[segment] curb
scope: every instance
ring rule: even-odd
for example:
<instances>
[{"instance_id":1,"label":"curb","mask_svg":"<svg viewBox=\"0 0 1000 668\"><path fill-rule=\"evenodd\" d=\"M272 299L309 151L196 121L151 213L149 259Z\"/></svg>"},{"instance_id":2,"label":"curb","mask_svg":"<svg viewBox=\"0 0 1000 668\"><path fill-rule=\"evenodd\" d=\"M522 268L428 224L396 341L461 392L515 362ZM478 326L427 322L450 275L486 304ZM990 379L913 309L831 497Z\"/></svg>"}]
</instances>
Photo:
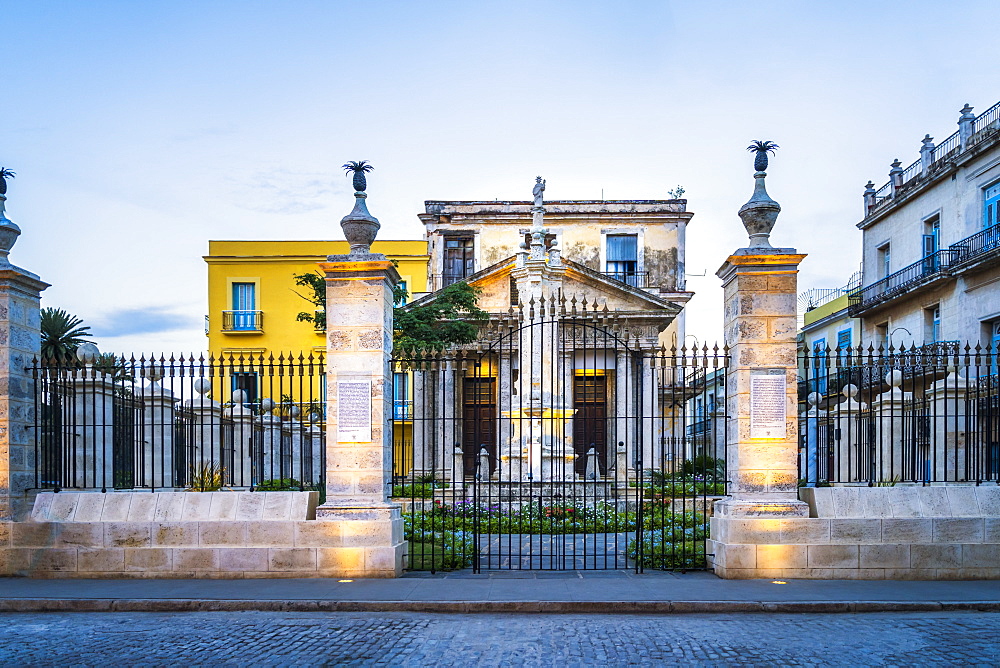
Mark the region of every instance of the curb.
<instances>
[{"instance_id":1,"label":"curb","mask_svg":"<svg viewBox=\"0 0 1000 668\"><path fill-rule=\"evenodd\" d=\"M620 614L756 613L848 613L966 611L1000 612L1000 601L605 601L445 601L255 600L135 599L85 599L19 598L15 599L0 599L0 613L71 612L224 612L247 611L280 612L407 612L475 614L480 613Z\"/></svg>"}]
</instances>

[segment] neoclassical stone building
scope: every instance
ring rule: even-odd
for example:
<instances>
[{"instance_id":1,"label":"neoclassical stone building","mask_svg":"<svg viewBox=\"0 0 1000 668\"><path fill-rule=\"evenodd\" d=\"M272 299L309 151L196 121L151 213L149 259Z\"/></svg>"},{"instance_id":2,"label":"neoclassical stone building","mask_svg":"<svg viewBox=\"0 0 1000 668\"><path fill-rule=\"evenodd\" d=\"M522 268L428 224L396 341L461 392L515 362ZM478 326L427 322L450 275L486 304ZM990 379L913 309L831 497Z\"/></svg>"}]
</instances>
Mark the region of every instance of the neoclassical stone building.
<instances>
[{"instance_id":1,"label":"neoclassical stone building","mask_svg":"<svg viewBox=\"0 0 1000 668\"><path fill-rule=\"evenodd\" d=\"M535 185L535 201L429 201L420 217L425 226L430 258L430 293L414 296L413 307L435 300L440 289L463 280L479 290L478 305L491 315L480 340L459 353L463 359L441 360L431 368L408 371L400 365L394 379L396 404L410 407L396 413L397 455L407 461L396 472L462 470L468 475L484 471L486 456L493 479L607 476L610 470L620 470L619 459L634 470L638 462L659 466L662 459L686 456L673 450L684 426L668 414L684 402L665 400L668 370L656 368L655 357L684 342L683 305L693 296L684 286L684 242L686 226L692 216L683 200L542 201L543 181Z\"/></svg>"}]
</instances>

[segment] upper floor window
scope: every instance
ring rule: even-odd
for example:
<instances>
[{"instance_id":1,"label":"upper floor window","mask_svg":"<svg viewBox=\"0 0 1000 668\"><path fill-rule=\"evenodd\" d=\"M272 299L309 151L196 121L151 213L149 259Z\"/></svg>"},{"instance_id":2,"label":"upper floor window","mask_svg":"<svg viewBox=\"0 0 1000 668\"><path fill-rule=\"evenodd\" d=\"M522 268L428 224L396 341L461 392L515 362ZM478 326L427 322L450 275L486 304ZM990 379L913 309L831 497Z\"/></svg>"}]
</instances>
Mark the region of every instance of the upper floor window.
<instances>
[{"instance_id":1,"label":"upper floor window","mask_svg":"<svg viewBox=\"0 0 1000 668\"><path fill-rule=\"evenodd\" d=\"M842 351L844 351L851 347L852 341L852 330L849 328L837 332L837 348Z\"/></svg>"},{"instance_id":2,"label":"upper floor window","mask_svg":"<svg viewBox=\"0 0 1000 668\"><path fill-rule=\"evenodd\" d=\"M606 262L606 273L613 278L635 286L638 274L638 250L637 235L621 234L619 235L607 235Z\"/></svg>"},{"instance_id":3,"label":"upper floor window","mask_svg":"<svg viewBox=\"0 0 1000 668\"><path fill-rule=\"evenodd\" d=\"M256 283L250 282L233 282L232 289L231 310L224 314L223 330L234 331L260 330L260 312L257 308L256 295Z\"/></svg>"},{"instance_id":4,"label":"upper floor window","mask_svg":"<svg viewBox=\"0 0 1000 668\"><path fill-rule=\"evenodd\" d=\"M464 279L474 273L474 238L470 236L447 236L445 240L442 287L447 286Z\"/></svg>"},{"instance_id":5,"label":"upper floor window","mask_svg":"<svg viewBox=\"0 0 1000 668\"><path fill-rule=\"evenodd\" d=\"M398 297L396 298L395 303L396 306L402 306L406 305L408 299L408 295L407 284L406 280L400 280L397 285L399 289Z\"/></svg>"},{"instance_id":6,"label":"upper floor window","mask_svg":"<svg viewBox=\"0 0 1000 668\"><path fill-rule=\"evenodd\" d=\"M877 249L878 253L878 260L881 271L882 277L888 277L891 273L891 249L890 244L887 243Z\"/></svg>"},{"instance_id":7,"label":"upper floor window","mask_svg":"<svg viewBox=\"0 0 1000 668\"><path fill-rule=\"evenodd\" d=\"M922 236L922 247L924 262L924 272L933 272L939 270L939 259L936 254L939 248L940 220L939 216L936 215L926 221L924 225L924 233Z\"/></svg>"},{"instance_id":8,"label":"upper floor window","mask_svg":"<svg viewBox=\"0 0 1000 668\"><path fill-rule=\"evenodd\" d=\"M941 340L941 321L940 306L936 305L925 310L925 342L930 343L935 343Z\"/></svg>"},{"instance_id":9,"label":"upper floor window","mask_svg":"<svg viewBox=\"0 0 1000 668\"><path fill-rule=\"evenodd\" d=\"M984 190L984 208L983 229L989 228L1000 223L1000 182L989 187Z\"/></svg>"}]
</instances>

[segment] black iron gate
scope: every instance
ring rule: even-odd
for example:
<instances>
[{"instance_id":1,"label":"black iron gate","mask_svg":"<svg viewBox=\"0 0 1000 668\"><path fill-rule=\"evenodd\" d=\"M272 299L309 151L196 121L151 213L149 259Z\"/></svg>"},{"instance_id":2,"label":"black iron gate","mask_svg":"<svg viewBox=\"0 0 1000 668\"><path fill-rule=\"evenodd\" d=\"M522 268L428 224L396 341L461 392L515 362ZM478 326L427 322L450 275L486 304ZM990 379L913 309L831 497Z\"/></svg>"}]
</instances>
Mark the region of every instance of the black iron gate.
<instances>
[{"instance_id":1,"label":"black iron gate","mask_svg":"<svg viewBox=\"0 0 1000 668\"><path fill-rule=\"evenodd\" d=\"M656 329L607 311L579 309L560 299L525 304L492 321L477 344L449 351L397 353L393 361L393 495L404 507L410 569L435 570L471 567L475 570L526 569L576 570L642 568L696 569L704 567L710 500L725 493L725 351L659 348Z\"/></svg>"}]
</instances>

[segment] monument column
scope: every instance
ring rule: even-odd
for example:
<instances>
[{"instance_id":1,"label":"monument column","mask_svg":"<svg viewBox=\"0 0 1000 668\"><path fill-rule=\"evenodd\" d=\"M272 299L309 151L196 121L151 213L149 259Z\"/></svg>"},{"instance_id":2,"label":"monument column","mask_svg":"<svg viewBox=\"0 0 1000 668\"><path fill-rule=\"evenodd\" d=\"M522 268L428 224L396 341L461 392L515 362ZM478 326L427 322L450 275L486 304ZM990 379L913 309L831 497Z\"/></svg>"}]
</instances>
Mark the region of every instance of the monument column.
<instances>
[{"instance_id":1,"label":"monument column","mask_svg":"<svg viewBox=\"0 0 1000 668\"><path fill-rule=\"evenodd\" d=\"M340 222L352 251L347 255L330 256L319 267L326 273L327 369L326 502L317 509L317 519L341 522L342 549L331 551L330 562L318 564L336 574L372 577L393 577L401 575L404 548L402 519L399 506L389 503L392 451L390 358L392 349L393 289L400 279L393 265L384 255L369 252L380 224L367 211L364 174L371 168L364 161L344 166L354 174L356 204L353 211Z\"/></svg>"},{"instance_id":2,"label":"monument column","mask_svg":"<svg viewBox=\"0 0 1000 668\"><path fill-rule=\"evenodd\" d=\"M716 273L723 281L725 338L731 355L727 375L729 414L727 456L728 497L715 504L709 552L714 554L715 572L723 577L733 577L726 571L739 565L735 554L727 554L726 537L731 537L728 525L733 521L808 516L808 506L798 499L797 349L796 288L797 267L805 256L790 248L775 248L767 241L781 207L767 195L765 185L767 153L778 147L768 142L756 142L749 148L757 152L754 195L738 212L750 236L750 246L736 250ZM777 536L771 536L767 542L777 542Z\"/></svg>"},{"instance_id":3,"label":"monument column","mask_svg":"<svg viewBox=\"0 0 1000 668\"><path fill-rule=\"evenodd\" d=\"M14 173L0 169L0 385L5 389L0 395L0 521L24 519L31 510L27 490L37 486L35 479L34 418L33 380L27 368L33 365L32 359L40 357L40 293L50 286L33 273L9 264L8 254L20 233L18 226L5 217L6 181Z\"/></svg>"}]
</instances>

